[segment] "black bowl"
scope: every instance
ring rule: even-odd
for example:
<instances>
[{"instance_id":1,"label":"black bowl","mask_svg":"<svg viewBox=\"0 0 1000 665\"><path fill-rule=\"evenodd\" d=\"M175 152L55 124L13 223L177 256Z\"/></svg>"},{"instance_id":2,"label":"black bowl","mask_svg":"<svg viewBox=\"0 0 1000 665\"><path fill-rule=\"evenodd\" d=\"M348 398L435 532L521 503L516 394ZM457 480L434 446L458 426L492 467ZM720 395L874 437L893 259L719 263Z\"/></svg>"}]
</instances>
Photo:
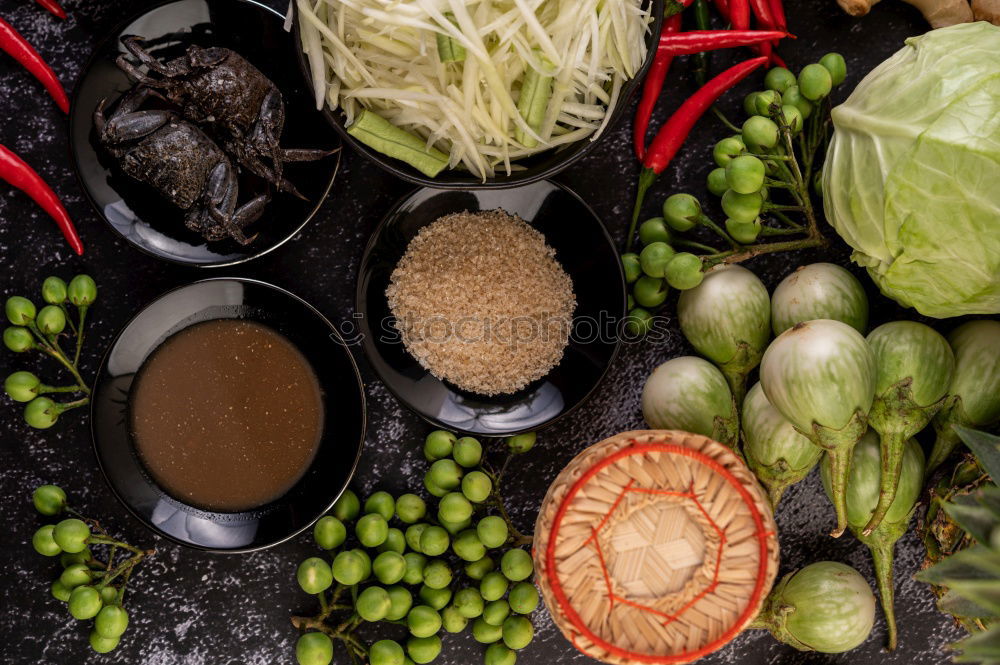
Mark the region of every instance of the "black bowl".
<instances>
[{"instance_id":1,"label":"black bowl","mask_svg":"<svg viewBox=\"0 0 1000 665\"><path fill-rule=\"evenodd\" d=\"M239 278L216 278L196 282L165 293L139 312L115 337L103 360L94 389L91 410L92 438L98 462L115 495L140 521L159 534L184 545L218 552L245 552L272 546L295 536L328 511L347 486L361 454L365 432L365 401L362 383L352 355L333 326L320 312L289 292L264 282ZM307 357L318 377L327 409L326 423L317 454L303 478L281 498L260 508L236 513L209 512L186 504L167 494L153 482L136 454L129 429L128 406L131 384L144 361L166 338L195 323L220 318L238 318L262 323L284 335Z\"/></svg>"},{"instance_id":2,"label":"black bowl","mask_svg":"<svg viewBox=\"0 0 1000 665\"><path fill-rule=\"evenodd\" d=\"M509 188L528 184L553 177L588 154L598 142L608 136L630 107L630 100L640 85L654 58L663 21L665 0L642 0L652 4L652 22L646 37L647 47L647 56L636 76L624 83L618 103L610 112L611 117L601 137L594 142L589 138L517 161L525 169L506 174L499 174L484 181L462 170L444 170L434 178L428 177L404 162L388 157L360 142L346 132L344 115L340 110L332 111L324 104L323 115L340 135L344 142L387 171L402 179L417 185L445 189ZM310 71L307 59L301 48L301 37L297 19L293 28L298 49L299 64L307 87L312 88Z\"/></svg>"},{"instance_id":3,"label":"black bowl","mask_svg":"<svg viewBox=\"0 0 1000 665\"><path fill-rule=\"evenodd\" d=\"M387 387L403 404L437 427L486 436L499 437L542 428L574 410L595 390L616 356L620 345L619 329L625 316L626 298L621 264L615 245L598 217L578 196L564 186L544 181L513 189L461 191L422 188L402 199L386 216L371 238L361 260L356 297L359 338L369 363ZM572 335L561 362L546 376L514 394L488 397L463 391L431 375L404 347L395 333L385 294L392 272L418 230L444 215L464 211L499 209L517 215L539 230L572 280L577 301Z\"/></svg>"},{"instance_id":4,"label":"black bowl","mask_svg":"<svg viewBox=\"0 0 1000 665\"><path fill-rule=\"evenodd\" d=\"M248 229L260 235L246 247L232 240L209 242L183 225L183 212L166 202L157 191L122 174L97 145L92 113L103 98L111 105L133 85L113 61L124 50L119 41L123 34L137 34L155 42L149 46L160 59L178 58L189 44L227 47L241 54L273 81L283 94L287 115L281 144L288 147L337 148L341 141L315 109L313 101L298 72L295 40L283 28L283 17L272 9L250 0L173 0L150 7L126 19L95 49L74 91L70 116L70 143L77 177L90 202L115 233L143 252L172 262L203 267L231 266L266 254L294 237L312 218L331 189L339 165L340 153L316 162L286 164L286 176L307 197L305 201L283 193L276 193L263 216ZM241 202L265 188L263 181L246 173L240 176Z\"/></svg>"}]
</instances>

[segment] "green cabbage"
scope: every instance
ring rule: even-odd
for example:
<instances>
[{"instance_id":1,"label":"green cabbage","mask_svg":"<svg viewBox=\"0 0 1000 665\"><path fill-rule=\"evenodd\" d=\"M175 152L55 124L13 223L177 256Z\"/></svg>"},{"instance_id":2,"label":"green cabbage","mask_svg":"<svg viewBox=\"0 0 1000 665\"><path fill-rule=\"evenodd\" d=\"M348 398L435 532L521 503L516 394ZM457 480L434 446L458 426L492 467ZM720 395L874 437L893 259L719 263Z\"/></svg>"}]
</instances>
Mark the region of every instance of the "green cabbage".
<instances>
[{"instance_id":1,"label":"green cabbage","mask_svg":"<svg viewBox=\"0 0 1000 665\"><path fill-rule=\"evenodd\" d=\"M931 317L1000 313L1000 29L982 21L940 29L906 40L906 46L868 74L846 101L832 110L834 131L823 173L825 215L843 239L854 249L853 261L865 267L884 294Z\"/></svg>"}]
</instances>

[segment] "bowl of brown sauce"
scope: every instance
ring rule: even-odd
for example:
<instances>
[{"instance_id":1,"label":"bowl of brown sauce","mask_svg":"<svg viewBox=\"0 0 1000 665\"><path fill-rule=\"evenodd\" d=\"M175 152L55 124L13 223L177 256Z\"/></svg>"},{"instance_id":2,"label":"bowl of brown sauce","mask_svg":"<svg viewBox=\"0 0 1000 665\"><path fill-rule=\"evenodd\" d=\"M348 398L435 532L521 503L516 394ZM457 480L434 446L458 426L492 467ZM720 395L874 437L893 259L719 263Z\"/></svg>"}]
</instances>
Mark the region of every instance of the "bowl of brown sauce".
<instances>
[{"instance_id":1,"label":"bowl of brown sauce","mask_svg":"<svg viewBox=\"0 0 1000 665\"><path fill-rule=\"evenodd\" d=\"M352 477L363 445L365 426L364 394L360 376L349 349L324 315L296 296L268 283L240 278L216 278L193 283L165 293L137 314L114 339L101 365L92 405L92 432L97 459L116 496L137 517L157 533L183 544L212 551L246 552L277 544L299 533L331 508Z\"/></svg>"}]
</instances>

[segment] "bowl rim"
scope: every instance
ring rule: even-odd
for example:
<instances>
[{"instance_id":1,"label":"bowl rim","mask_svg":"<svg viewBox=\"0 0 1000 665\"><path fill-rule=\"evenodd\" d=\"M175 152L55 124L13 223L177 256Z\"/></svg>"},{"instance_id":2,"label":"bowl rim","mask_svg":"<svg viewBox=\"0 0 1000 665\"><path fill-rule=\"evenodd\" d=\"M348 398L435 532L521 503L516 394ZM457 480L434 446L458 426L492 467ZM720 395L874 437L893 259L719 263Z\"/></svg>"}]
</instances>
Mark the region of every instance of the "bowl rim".
<instances>
[{"instance_id":1,"label":"bowl rim","mask_svg":"<svg viewBox=\"0 0 1000 665\"><path fill-rule=\"evenodd\" d=\"M231 260L204 262L194 262L160 254L132 241L111 223L98 204L83 179L77 156L77 132L73 119L78 106L78 101L85 77L97 62L99 53L119 34L129 25L141 17L163 7L184 0L160 0L129 15L118 23L103 37L97 41L79 72L70 95L70 109L67 115L70 167L79 188L95 213L115 235L129 246L146 255L171 264L204 270L237 266L267 255L292 240L313 220L325 203L339 174L343 152L343 141L335 150L335 161L329 180L318 197L313 208L294 229L290 229L279 241L258 252ZM285 16L256 0L228 0L233 2L251 5L284 22Z\"/></svg>"},{"instance_id":2,"label":"bowl rim","mask_svg":"<svg viewBox=\"0 0 1000 665\"><path fill-rule=\"evenodd\" d=\"M109 475L99 450L95 411L97 405L96 400L91 400L89 411L89 421L91 437L91 448L104 481L120 505L145 527L160 537L172 542L192 549L221 554L242 554L260 551L285 543L310 528L322 517L330 511L336 502L348 489L359 465L366 443L368 421L367 402L364 383L356 360L335 326L316 308L304 299L285 289L265 281L252 278L232 276L215 276L184 283L162 292L147 303L128 319L111 339L101 358L92 392L96 394L98 385L103 381L110 353L127 329L145 312L153 305L172 293L200 284L219 281L233 281L251 284L269 289L302 305L312 312L328 329L332 341L343 349L353 369L360 401L360 427L357 451L348 471L344 486L328 504L299 528L277 540L250 547L230 548L217 548L184 541L162 530L136 511L130 503L126 501ZM226 514L209 511L200 511L206 514Z\"/></svg>"},{"instance_id":3,"label":"bowl rim","mask_svg":"<svg viewBox=\"0 0 1000 665\"><path fill-rule=\"evenodd\" d=\"M361 304L368 292L362 288L365 269L371 254L389 222L397 217L402 207L418 194L427 191L439 193L462 191L457 188L417 187L400 197L384 215L370 236L361 255L356 279L354 312L362 312ZM474 436L489 439L498 439L530 432L538 432L555 424L573 413L588 402L603 384L620 353L623 345L622 337L618 335L606 363L593 385L577 402L541 425L498 433L474 433ZM436 428L462 431L451 424L436 420L415 408L389 383L385 381L376 366L369 358L368 343L363 339L360 344L364 358L380 382L396 400L409 411ZM518 186L536 186L542 182L562 191L577 201L593 218L613 255L618 256L617 246L602 219L584 199L566 185L552 180L545 180L522 183ZM623 309L622 316L627 316L627 290L622 263L618 260L614 262L621 287ZM517 187L505 187L496 189L511 190ZM525 220L530 226L532 220Z\"/></svg>"},{"instance_id":4,"label":"bowl rim","mask_svg":"<svg viewBox=\"0 0 1000 665\"><path fill-rule=\"evenodd\" d=\"M349 145L360 155L396 177L418 186L437 189L458 190L493 189L509 189L552 178L588 155L610 134L630 106L630 102L651 67L656 56L658 39L665 19L665 8L667 0L647 0L651 5L652 21L649 25L648 45L646 57L634 76L624 83L616 106L608 111L610 118L599 136L589 136L567 146L578 146L574 151L560 159L559 152L555 152L555 161L546 167L533 172L529 169L500 177L495 176L480 180L461 171L447 169L434 178L427 177L404 162L386 156L361 143L347 132L340 112L331 110L326 103L319 111L327 121L339 134L344 144ZM291 22L293 35L297 46L297 56L300 72L309 90L313 90L308 61L301 47L301 33L297 17L292 15Z\"/></svg>"}]
</instances>

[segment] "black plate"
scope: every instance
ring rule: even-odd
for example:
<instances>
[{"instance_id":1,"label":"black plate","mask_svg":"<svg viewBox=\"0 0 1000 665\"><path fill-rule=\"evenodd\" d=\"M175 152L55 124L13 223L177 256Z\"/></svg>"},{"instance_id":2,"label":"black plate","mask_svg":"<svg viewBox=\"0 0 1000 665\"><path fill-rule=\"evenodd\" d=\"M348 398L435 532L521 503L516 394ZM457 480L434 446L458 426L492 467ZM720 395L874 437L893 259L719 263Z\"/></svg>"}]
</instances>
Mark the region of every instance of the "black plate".
<instances>
[{"instance_id":1,"label":"black plate","mask_svg":"<svg viewBox=\"0 0 1000 665\"><path fill-rule=\"evenodd\" d=\"M626 297L620 260L613 242L597 215L574 193L563 186L545 181L513 189L456 191L427 188L417 190L397 203L377 228L362 257L356 299L361 344L375 372L403 404L437 427L496 437L542 428L578 407L598 385L619 350L620 340L617 330L625 314ZM465 392L433 376L412 357L395 337L385 293L392 271L419 230L443 215L463 211L499 209L518 215L539 230L572 280L577 301L572 334L561 363L546 376L513 395L488 397ZM607 332L597 335L594 321Z\"/></svg>"},{"instance_id":2,"label":"black plate","mask_svg":"<svg viewBox=\"0 0 1000 665\"><path fill-rule=\"evenodd\" d=\"M275 194L263 217L249 228L260 235L247 247L230 240L209 243L184 227L182 212L167 203L156 191L120 173L97 146L91 115L101 99L107 98L110 105L132 86L113 60L124 51L119 40L123 34L137 34L150 40L168 36L154 51L162 60L180 56L188 44L228 47L244 56L276 84L285 98L286 116L282 145L288 147L336 148L341 142L316 109L298 70L295 41L283 28L283 17L275 11L250 0L180 0L160 4L122 22L94 52L74 92L70 114L70 142L78 178L92 205L116 233L144 252L169 261L204 267L229 266L264 255L292 238L311 219L330 190L339 164L339 153L318 162L286 165L286 175L309 200L303 201L286 194ZM262 190L261 180L245 175L240 177L241 201L248 199L250 190Z\"/></svg>"},{"instance_id":3,"label":"black plate","mask_svg":"<svg viewBox=\"0 0 1000 665\"><path fill-rule=\"evenodd\" d=\"M644 0L652 3L652 22L646 37L647 57L636 76L624 83L618 103L611 111L611 118L602 135L597 141L587 139L517 161L525 169L506 174L499 174L484 181L462 170L444 170L432 179L404 162L390 158L356 140L346 132L344 115L340 110L332 111L325 105L322 111L323 115L346 143L382 168L402 179L417 185L446 189L512 188L551 178L588 154L598 142L611 134L612 130L631 107L630 100L638 88L654 58L664 16L665 0ZM312 89L310 70L306 57L300 47L297 51L299 65L307 88ZM297 45L302 43L297 17L293 29Z\"/></svg>"},{"instance_id":4,"label":"black plate","mask_svg":"<svg viewBox=\"0 0 1000 665\"><path fill-rule=\"evenodd\" d=\"M317 310L289 292L266 283L248 279L216 278L196 282L167 292L138 313L114 339L102 363L94 389L91 416L93 442L99 464L116 497L147 527L176 542L202 549L225 552L244 552L279 544L300 532L329 510L350 481L361 453L365 431L365 404L362 383L350 351L332 325ZM127 406L132 382L143 362L167 337L193 324L217 318L237 318L260 322L286 336L308 358L319 380L327 410L324 433L314 461L302 479L283 497L258 509L236 513L213 513L189 506L168 495L152 481L136 455L128 427Z\"/></svg>"}]
</instances>

